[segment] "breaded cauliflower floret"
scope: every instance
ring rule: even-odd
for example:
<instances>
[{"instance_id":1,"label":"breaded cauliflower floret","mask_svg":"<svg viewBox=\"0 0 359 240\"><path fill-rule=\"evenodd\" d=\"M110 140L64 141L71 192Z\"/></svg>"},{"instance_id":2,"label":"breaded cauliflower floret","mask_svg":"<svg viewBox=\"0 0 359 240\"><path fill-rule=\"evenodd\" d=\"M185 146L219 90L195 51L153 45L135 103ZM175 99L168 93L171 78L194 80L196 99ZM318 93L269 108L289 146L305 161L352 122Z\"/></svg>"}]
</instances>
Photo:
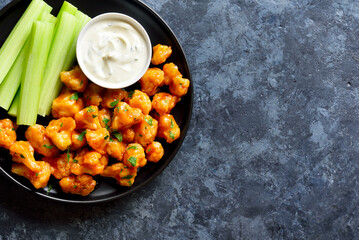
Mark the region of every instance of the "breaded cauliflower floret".
<instances>
[{"instance_id":1,"label":"breaded cauliflower floret","mask_svg":"<svg viewBox=\"0 0 359 240\"><path fill-rule=\"evenodd\" d=\"M176 76L172 81L169 86L169 91L170 89L171 94L176 96L181 97L187 94L190 85L190 81L188 79L180 77L181 76Z\"/></svg>"},{"instance_id":2,"label":"breaded cauliflower floret","mask_svg":"<svg viewBox=\"0 0 359 240\"><path fill-rule=\"evenodd\" d=\"M57 148L61 150L61 151L65 151L72 143L72 134L76 127L76 124L74 119L70 117L64 117L59 119L50 121L49 125L46 128L46 135L50 138Z\"/></svg>"},{"instance_id":3,"label":"breaded cauliflower floret","mask_svg":"<svg viewBox=\"0 0 359 240\"><path fill-rule=\"evenodd\" d=\"M164 73L161 69L157 68L148 68L146 72L141 78L139 81L141 85L141 91L149 95L149 96L153 96L157 91L157 88L163 85L164 81Z\"/></svg>"},{"instance_id":4,"label":"breaded cauliflower floret","mask_svg":"<svg viewBox=\"0 0 359 240\"><path fill-rule=\"evenodd\" d=\"M164 78L164 83L165 85L169 85L175 77L179 76L182 77L182 75L178 69L177 65L176 65L173 63L168 63L163 66Z\"/></svg>"},{"instance_id":5,"label":"breaded cauliflower floret","mask_svg":"<svg viewBox=\"0 0 359 240\"><path fill-rule=\"evenodd\" d=\"M158 133L157 135L159 138L163 138L167 141L165 142L171 143L180 137L180 129L175 120L173 116L169 114L167 114L159 117L158 126Z\"/></svg>"},{"instance_id":6,"label":"breaded cauliflower floret","mask_svg":"<svg viewBox=\"0 0 359 240\"><path fill-rule=\"evenodd\" d=\"M153 55L151 61L152 64L154 65L158 65L163 63L169 58L172 53L172 51L171 46L161 45L162 44L157 44L157 45L153 47Z\"/></svg>"},{"instance_id":7,"label":"breaded cauliflower floret","mask_svg":"<svg viewBox=\"0 0 359 240\"><path fill-rule=\"evenodd\" d=\"M127 95L127 91L126 91L122 89L106 89L103 95L101 105L105 108L115 108L118 102L123 100Z\"/></svg>"},{"instance_id":8,"label":"breaded cauliflower floret","mask_svg":"<svg viewBox=\"0 0 359 240\"><path fill-rule=\"evenodd\" d=\"M132 144L128 144L124 153L123 158L123 162L126 166L131 167L142 167L146 165L147 161L145 157L144 149L143 148L140 144L136 143L130 143Z\"/></svg>"},{"instance_id":9,"label":"breaded cauliflower floret","mask_svg":"<svg viewBox=\"0 0 359 240\"><path fill-rule=\"evenodd\" d=\"M160 142L154 141L146 147L146 159L151 162L157 162L163 157L164 153L164 149Z\"/></svg>"},{"instance_id":10,"label":"breaded cauliflower floret","mask_svg":"<svg viewBox=\"0 0 359 240\"><path fill-rule=\"evenodd\" d=\"M61 179L70 175L71 173L71 165L73 162L73 154L71 153L64 153L59 156L53 158L43 157L42 160L49 163L51 167L51 174L57 179Z\"/></svg>"},{"instance_id":11,"label":"breaded cauliflower floret","mask_svg":"<svg viewBox=\"0 0 359 240\"><path fill-rule=\"evenodd\" d=\"M16 141L16 142L12 144L9 150L11 155L14 162L21 163L25 165L32 171L37 173L41 171L41 167L35 159L34 156L34 150L30 143L26 141Z\"/></svg>"},{"instance_id":12,"label":"breaded cauliflower floret","mask_svg":"<svg viewBox=\"0 0 359 240\"><path fill-rule=\"evenodd\" d=\"M54 157L59 154L59 150L57 148L52 142L50 138L46 135L46 130L44 126L37 124L36 125L30 126L26 129L25 136L26 138L37 153L39 153L44 156L49 157Z\"/></svg>"},{"instance_id":13,"label":"breaded cauliflower floret","mask_svg":"<svg viewBox=\"0 0 359 240\"><path fill-rule=\"evenodd\" d=\"M78 93L72 91L65 87L64 87L62 91L59 96L55 99L53 100L52 107L52 116L55 118L68 117L72 117L78 112L84 108L84 102L82 98L78 96Z\"/></svg>"},{"instance_id":14,"label":"breaded cauliflower floret","mask_svg":"<svg viewBox=\"0 0 359 240\"><path fill-rule=\"evenodd\" d=\"M141 109L142 113L146 115L150 112L152 108L152 104L150 99L148 95L145 93L139 90L135 90L131 92L130 91L127 97L125 98L125 102L129 104L132 108L137 108Z\"/></svg>"},{"instance_id":15,"label":"breaded cauliflower floret","mask_svg":"<svg viewBox=\"0 0 359 240\"><path fill-rule=\"evenodd\" d=\"M5 149L9 149L11 145L15 142L17 137L15 129L13 122L9 119L4 119L0 120L0 147L7 148Z\"/></svg>"},{"instance_id":16,"label":"breaded cauliflower floret","mask_svg":"<svg viewBox=\"0 0 359 240\"><path fill-rule=\"evenodd\" d=\"M101 128L101 125L98 116L99 115L97 106L88 106L79 112L75 114L76 128L77 129L85 129L96 130Z\"/></svg>"},{"instance_id":17,"label":"breaded cauliflower floret","mask_svg":"<svg viewBox=\"0 0 359 240\"><path fill-rule=\"evenodd\" d=\"M40 168L40 172L35 172L29 169L28 167L23 164L17 164L15 163L12 165L11 172L20 176L27 177L25 178L29 179L33 186L37 189L46 187L48 182L51 175L51 168L49 163L42 161L38 161L37 163Z\"/></svg>"},{"instance_id":18,"label":"breaded cauliflower floret","mask_svg":"<svg viewBox=\"0 0 359 240\"><path fill-rule=\"evenodd\" d=\"M115 108L113 116L111 125L111 129L118 131L123 130L129 128L138 123L142 121L143 117L143 115L140 109L130 107L127 103L123 102L119 102L116 108Z\"/></svg>"},{"instance_id":19,"label":"breaded cauliflower floret","mask_svg":"<svg viewBox=\"0 0 359 240\"><path fill-rule=\"evenodd\" d=\"M174 96L168 93L162 92L155 94L152 101L152 108L160 115L169 114L174 107L175 107L176 103L180 101L180 98L176 96Z\"/></svg>"},{"instance_id":20,"label":"breaded cauliflower floret","mask_svg":"<svg viewBox=\"0 0 359 240\"><path fill-rule=\"evenodd\" d=\"M60 73L60 78L61 80L67 87L68 88L74 91L81 92L82 92L86 89L88 81L88 79L79 66L75 66L72 70L68 71L64 71Z\"/></svg>"},{"instance_id":21,"label":"breaded cauliflower floret","mask_svg":"<svg viewBox=\"0 0 359 240\"><path fill-rule=\"evenodd\" d=\"M125 152L126 148L126 143L122 142L120 142L116 139L112 139L107 143L106 147L106 151L108 155L118 160L118 161L122 161L124 152Z\"/></svg>"},{"instance_id":22,"label":"breaded cauliflower floret","mask_svg":"<svg viewBox=\"0 0 359 240\"><path fill-rule=\"evenodd\" d=\"M71 166L71 172L76 175L80 175L85 174L94 175L101 174L108 163L108 156L105 154L103 155L98 152L94 150L89 150L85 148L83 149L82 149L80 153L76 155Z\"/></svg>"},{"instance_id":23,"label":"breaded cauliflower floret","mask_svg":"<svg viewBox=\"0 0 359 240\"><path fill-rule=\"evenodd\" d=\"M102 109L98 111L98 116L100 123L100 125L108 130L110 130L109 129L111 125L112 114L110 110L111 109L105 108Z\"/></svg>"},{"instance_id":24,"label":"breaded cauliflower floret","mask_svg":"<svg viewBox=\"0 0 359 240\"><path fill-rule=\"evenodd\" d=\"M87 144L86 140L85 135L87 131L85 130L80 133L76 131L73 131L73 133L71 137L72 141L72 142L70 150L72 151L80 149L87 145Z\"/></svg>"},{"instance_id":25,"label":"breaded cauliflower floret","mask_svg":"<svg viewBox=\"0 0 359 240\"><path fill-rule=\"evenodd\" d=\"M122 163L116 163L112 165L107 167L106 167L104 171L101 175L101 176L106 177L110 177L116 179L118 184L122 186L132 186L134 182L134 180L137 175L137 167L129 167L125 165Z\"/></svg>"},{"instance_id":26,"label":"breaded cauliflower floret","mask_svg":"<svg viewBox=\"0 0 359 240\"><path fill-rule=\"evenodd\" d=\"M91 105L95 106L99 106L102 100L102 93L104 89L101 87L93 83L89 83L87 87L84 92L84 97L86 106L90 106Z\"/></svg>"},{"instance_id":27,"label":"breaded cauliflower floret","mask_svg":"<svg viewBox=\"0 0 359 240\"><path fill-rule=\"evenodd\" d=\"M135 136L135 130L134 132L133 128L128 128L121 131L123 141L129 143L134 142Z\"/></svg>"},{"instance_id":28,"label":"breaded cauliflower floret","mask_svg":"<svg viewBox=\"0 0 359 240\"><path fill-rule=\"evenodd\" d=\"M76 176L72 175L64 178L60 180L59 184L62 189L63 192L85 196L89 195L94 189L96 185L96 181L94 180L93 180L92 176L87 175L82 175Z\"/></svg>"},{"instance_id":29,"label":"breaded cauliflower floret","mask_svg":"<svg viewBox=\"0 0 359 240\"><path fill-rule=\"evenodd\" d=\"M106 128L101 128L99 129L94 131L90 130L87 130L86 137L87 142L93 149L97 151L101 154L105 154L106 152L106 146L110 139L110 134L107 130Z\"/></svg>"},{"instance_id":30,"label":"breaded cauliflower floret","mask_svg":"<svg viewBox=\"0 0 359 240\"><path fill-rule=\"evenodd\" d=\"M154 141L157 134L158 128L158 121L150 116L151 115L144 115L144 120L135 126L134 125L135 137L135 142L139 143L143 146L145 147L146 146Z\"/></svg>"}]
</instances>

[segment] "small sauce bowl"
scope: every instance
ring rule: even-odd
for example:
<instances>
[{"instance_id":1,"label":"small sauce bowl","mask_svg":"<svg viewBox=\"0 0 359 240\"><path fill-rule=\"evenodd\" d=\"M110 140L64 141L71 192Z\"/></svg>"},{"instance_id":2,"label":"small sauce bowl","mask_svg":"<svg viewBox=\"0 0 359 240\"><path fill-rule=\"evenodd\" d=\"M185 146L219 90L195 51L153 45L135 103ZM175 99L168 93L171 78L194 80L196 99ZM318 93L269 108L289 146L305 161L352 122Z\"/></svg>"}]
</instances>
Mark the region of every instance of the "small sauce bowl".
<instances>
[{"instance_id":1,"label":"small sauce bowl","mask_svg":"<svg viewBox=\"0 0 359 240\"><path fill-rule=\"evenodd\" d=\"M81 31L77 39L76 52L78 63L83 72L91 81L100 86L105 88L114 89L125 88L135 83L144 75L150 64L152 53L152 48L150 39L147 33L140 23L134 19L126 15L118 13L106 13L97 16L88 22Z\"/></svg>"}]
</instances>

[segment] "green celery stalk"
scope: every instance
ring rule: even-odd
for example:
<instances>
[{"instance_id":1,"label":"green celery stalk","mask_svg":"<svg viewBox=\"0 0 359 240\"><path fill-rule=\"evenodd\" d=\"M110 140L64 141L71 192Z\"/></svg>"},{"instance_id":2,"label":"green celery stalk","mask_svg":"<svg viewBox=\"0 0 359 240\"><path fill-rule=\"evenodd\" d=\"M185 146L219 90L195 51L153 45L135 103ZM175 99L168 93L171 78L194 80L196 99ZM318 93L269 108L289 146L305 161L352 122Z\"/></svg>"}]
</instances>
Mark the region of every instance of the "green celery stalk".
<instances>
[{"instance_id":1,"label":"green celery stalk","mask_svg":"<svg viewBox=\"0 0 359 240\"><path fill-rule=\"evenodd\" d=\"M75 33L71 41L71 45L69 49L62 68L62 71L68 70L72 67L75 62L76 58L76 46L77 38L80 32L87 22L88 22L92 19L90 17L78 10L75 15L77 19L77 25L75 29ZM41 101L39 107L39 115L45 116L50 114L52 105L52 101L58 96L60 92L62 87L62 83L59 77L59 72L57 77L54 81L51 87L42 87Z\"/></svg>"},{"instance_id":2,"label":"green celery stalk","mask_svg":"<svg viewBox=\"0 0 359 240\"><path fill-rule=\"evenodd\" d=\"M20 85L21 80L21 76L23 68L23 64L29 43L28 38L16 59L10 70L4 79L0 86L0 107L5 108L3 109L8 110L17 92ZM49 22L56 23L56 17L55 17L49 13L52 8L48 5L46 5L38 20L48 21Z\"/></svg>"},{"instance_id":3,"label":"green celery stalk","mask_svg":"<svg viewBox=\"0 0 359 240\"><path fill-rule=\"evenodd\" d=\"M10 70L6 76L4 80L0 86L0 107L5 108L3 109L8 110L11 104L20 85L21 81L21 75L23 70L24 64L24 62L28 48L29 42L29 40L27 40L24 46L15 61Z\"/></svg>"},{"instance_id":4,"label":"green celery stalk","mask_svg":"<svg viewBox=\"0 0 359 240\"><path fill-rule=\"evenodd\" d=\"M50 13L52 10L53 9L50 5L46 4L43 9L43 12L47 12Z\"/></svg>"},{"instance_id":5,"label":"green celery stalk","mask_svg":"<svg viewBox=\"0 0 359 240\"><path fill-rule=\"evenodd\" d=\"M51 11L52 8L43 1L41 0L32 0L31 2L7 38L2 46L0 50L0 84L7 74L13 64L26 41L31 31L32 23L37 20L40 15L43 11Z\"/></svg>"},{"instance_id":6,"label":"green celery stalk","mask_svg":"<svg viewBox=\"0 0 359 240\"><path fill-rule=\"evenodd\" d=\"M91 19L90 17L80 11L77 11L75 15L75 16L78 20L78 23L76 27L75 34L72 44L69 51L63 67L64 70L70 70L70 68L74 65L76 58L76 47L78 35L79 35L82 29Z\"/></svg>"},{"instance_id":7,"label":"green celery stalk","mask_svg":"<svg viewBox=\"0 0 359 240\"><path fill-rule=\"evenodd\" d=\"M40 21L34 21L29 41L30 41L25 62L25 66L22 77L20 92L20 96L17 120L17 125L33 125L36 123L38 108L40 88L47 61L54 29L54 24L52 23Z\"/></svg>"},{"instance_id":8,"label":"green celery stalk","mask_svg":"<svg viewBox=\"0 0 359 240\"><path fill-rule=\"evenodd\" d=\"M66 1L64 1L57 15L57 19L59 19L58 23L55 26L54 32L56 33L58 31L59 25L61 23L59 23L62 18L64 12L70 13L71 15L75 15L77 11L77 7L76 7L70 3Z\"/></svg>"},{"instance_id":9,"label":"green celery stalk","mask_svg":"<svg viewBox=\"0 0 359 240\"><path fill-rule=\"evenodd\" d=\"M11 104L11 106L8 112L9 115L15 117L17 117L19 103L20 95L20 87L19 87L15 96Z\"/></svg>"},{"instance_id":10,"label":"green celery stalk","mask_svg":"<svg viewBox=\"0 0 359 240\"><path fill-rule=\"evenodd\" d=\"M77 7L76 7L70 3L66 1L64 1L57 15L58 18L61 18L63 13L66 12L71 13L69 14L75 15L78 10L77 11Z\"/></svg>"},{"instance_id":11,"label":"green celery stalk","mask_svg":"<svg viewBox=\"0 0 359 240\"><path fill-rule=\"evenodd\" d=\"M48 115L51 108L52 102L58 94L57 90L60 89L62 84L59 78L65 61L75 33L75 28L77 25L77 20L75 16L67 12L63 12L62 16L58 20L58 27L57 31L54 36L51 47L48 60L42 84L41 85L40 98L40 102L38 112L39 115L44 116ZM57 93L55 97L53 97L55 91Z\"/></svg>"},{"instance_id":12,"label":"green celery stalk","mask_svg":"<svg viewBox=\"0 0 359 240\"><path fill-rule=\"evenodd\" d=\"M48 22L53 23L55 24L57 20L57 18L50 13L48 12L42 12L42 13L38 20L40 21L44 21Z\"/></svg>"}]
</instances>

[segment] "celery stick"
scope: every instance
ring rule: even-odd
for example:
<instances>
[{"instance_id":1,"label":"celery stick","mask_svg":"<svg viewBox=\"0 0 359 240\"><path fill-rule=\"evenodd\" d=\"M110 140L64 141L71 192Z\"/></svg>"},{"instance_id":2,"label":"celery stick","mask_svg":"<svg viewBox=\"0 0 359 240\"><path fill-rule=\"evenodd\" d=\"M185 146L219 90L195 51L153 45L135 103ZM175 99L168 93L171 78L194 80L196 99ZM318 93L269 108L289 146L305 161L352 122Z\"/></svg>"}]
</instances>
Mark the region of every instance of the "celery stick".
<instances>
[{"instance_id":1,"label":"celery stick","mask_svg":"<svg viewBox=\"0 0 359 240\"><path fill-rule=\"evenodd\" d=\"M40 0L32 0L32 1L7 38L0 50L0 83L1 83L12 66L30 33L33 21L37 20L40 15L44 10L48 11L49 7L44 1ZM52 9L50 6L50 11Z\"/></svg>"},{"instance_id":2,"label":"celery stick","mask_svg":"<svg viewBox=\"0 0 359 240\"><path fill-rule=\"evenodd\" d=\"M66 1L64 1L57 15L58 22L59 21L63 18L62 17L64 12L70 13L71 15L75 15L77 11L77 8L73 5L70 3ZM55 25L54 33L55 31L55 34L58 30L59 26L59 22Z\"/></svg>"},{"instance_id":3,"label":"celery stick","mask_svg":"<svg viewBox=\"0 0 359 240\"><path fill-rule=\"evenodd\" d=\"M25 67L22 75L22 79L20 91L20 96L17 120L17 125L33 125L36 123L41 83L46 65L52 38L54 27L53 23L38 21L34 21L29 41L30 41L26 58L25 59Z\"/></svg>"},{"instance_id":4,"label":"celery stick","mask_svg":"<svg viewBox=\"0 0 359 240\"><path fill-rule=\"evenodd\" d=\"M78 36L82 29L91 19L90 17L80 11L77 11L75 15L75 16L78 20L78 24L76 27L76 32L74 37L75 37L70 48L68 55L65 61L63 69L65 70L69 70L74 64L76 59L76 48L77 40Z\"/></svg>"},{"instance_id":5,"label":"celery stick","mask_svg":"<svg viewBox=\"0 0 359 240\"><path fill-rule=\"evenodd\" d=\"M58 18L58 27L57 31L54 36L52 43L46 68L42 84L41 85L40 98L40 102L38 112L39 115L44 116L48 115L51 109L51 105L54 98L53 94L56 90L56 95L58 95L58 89L60 89L62 84L59 78L61 71L63 71L63 66L65 61L75 33L75 28L77 25L77 20L75 16L67 12L63 12L61 18Z\"/></svg>"},{"instance_id":6,"label":"celery stick","mask_svg":"<svg viewBox=\"0 0 359 240\"><path fill-rule=\"evenodd\" d=\"M57 19L57 18L48 12L42 12L42 13L38 20L40 21L44 21L52 23L56 23Z\"/></svg>"},{"instance_id":7,"label":"celery stick","mask_svg":"<svg viewBox=\"0 0 359 240\"><path fill-rule=\"evenodd\" d=\"M24 46L15 61L13 65L0 86L0 107L4 108L4 109L8 110L18 89L20 85L21 79L21 74L23 70L25 57L26 55L29 43L29 40L27 40Z\"/></svg>"},{"instance_id":8,"label":"celery stick","mask_svg":"<svg viewBox=\"0 0 359 240\"><path fill-rule=\"evenodd\" d=\"M50 5L46 4L44 7L43 12L48 12L49 14L52 10L53 9Z\"/></svg>"},{"instance_id":9,"label":"celery stick","mask_svg":"<svg viewBox=\"0 0 359 240\"><path fill-rule=\"evenodd\" d=\"M71 13L69 14L75 15L77 11L77 7L76 7L70 3L66 1L64 1L60 9L58 14L57 15L58 18L61 18L63 13L66 12Z\"/></svg>"},{"instance_id":10,"label":"celery stick","mask_svg":"<svg viewBox=\"0 0 359 240\"><path fill-rule=\"evenodd\" d=\"M8 112L9 115L15 117L17 117L18 108L19 104L20 94L20 86L15 96L12 103L11 102L11 106Z\"/></svg>"},{"instance_id":11,"label":"celery stick","mask_svg":"<svg viewBox=\"0 0 359 240\"><path fill-rule=\"evenodd\" d=\"M62 87L62 83L59 78L59 73L57 79L50 87L42 87L43 94L41 94L41 98L39 108L39 115L44 116L49 115L51 111L52 101L57 97L60 92ZM92 19L85 14L79 11L77 11L75 15L78 21L72 41L70 48L63 64L62 71L70 69L73 65L76 59L76 46L77 38L84 25Z\"/></svg>"}]
</instances>

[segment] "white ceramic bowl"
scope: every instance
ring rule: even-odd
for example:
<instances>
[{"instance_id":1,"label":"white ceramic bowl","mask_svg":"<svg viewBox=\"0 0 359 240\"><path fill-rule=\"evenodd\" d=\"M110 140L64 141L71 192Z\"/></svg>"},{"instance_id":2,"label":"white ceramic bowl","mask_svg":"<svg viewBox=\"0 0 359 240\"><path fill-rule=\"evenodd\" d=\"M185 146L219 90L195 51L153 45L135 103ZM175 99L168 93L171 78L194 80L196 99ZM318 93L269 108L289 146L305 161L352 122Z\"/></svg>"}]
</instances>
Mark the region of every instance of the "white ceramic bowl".
<instances>
[{"instance_id":1,"label":"white ceramic bowl","mask_svg":"<svg viewBox=\"0 0 359 240\"><path fill-rule=\"evenodd\" d=\"M126 15L118 13L106 13L97 16L88 22L81 31L78 37L77 41L76 50L77 60L79 65L83 72L91 81L100 86L105 88L114 89L118 89L127 87L137 82L144 74L148 68L150 64L152 53L152 48L150 39L147 33L140 23L139 23L134 19ZM104 20L113 20L126 23L132 26L140 35L143 39L146 47L144 56L139 56L145 58L141 67L135 70L132 75L124 80L116 82L104 80L93 74L85 60L86 57L82 49L84 41L88 41L90 39L86 39L87 31L95 26L95 25Z\"/></svg>"}]
</instances>

